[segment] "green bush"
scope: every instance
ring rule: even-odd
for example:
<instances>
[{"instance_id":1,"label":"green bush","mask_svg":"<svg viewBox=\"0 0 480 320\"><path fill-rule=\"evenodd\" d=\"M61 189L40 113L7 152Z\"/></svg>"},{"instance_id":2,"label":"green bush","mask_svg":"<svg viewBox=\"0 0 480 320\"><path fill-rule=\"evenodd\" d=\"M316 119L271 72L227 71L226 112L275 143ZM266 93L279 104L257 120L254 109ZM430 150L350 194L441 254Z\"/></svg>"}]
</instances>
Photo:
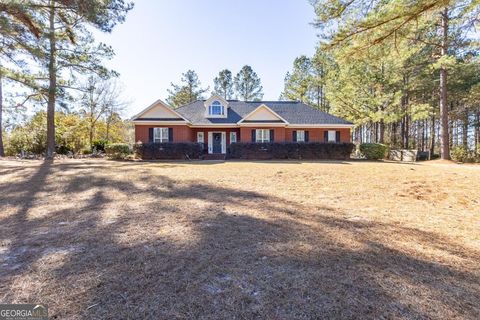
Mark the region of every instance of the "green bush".
<instances>
[{"instance_id":1,"label":"green bush","mask_svg":"<svg viewBox=\"0 0 480 320\"><path fill-rule=\"evenodd\" d=\"M360 145L360 151L367 159L372 160L384 159L385 158L387 154L388 148L386 145L374 143L364 143Z\"/></svg>"},{"instance_id":2,"label":"green bush","mask_svg":"<svg viewBox=\"0 0 480 320\"><path fill-rule=\"evenodd\" d=\"M302 143L290 143L292 142L282 143L271 142L273 143L234 143L229 146L228 151L228 158L233 159L254 159L258 160L279 159L309 159L313 160L318 159L329 159L342 160L349 159L355 145L351 143L320 143L316 142Z\"/></svg>"},{"instance_id":3,"label":"green bush","mask_svg":"<svg viewBox=\"0 0 480 320\"><path fill-rule=\"evenodd\" d=\"M182 160L195 159L199 159L202 154L203 149L201 144L197 143L140 143L133 146L136 156L142 159L149 159L172 160L177 159Z\"/></svg>"},{"instance_id":4,"label":"green bush","mask_svg":"<svg viewBox=\"0 0 480 320\"><path fill-rule=\"evenodd\" d=\"M468 162L473 161L473 157L470 153L468 149L463 146L455 146L451 149L450 154L452 160L459 162Z\"/></svg>"},{"instance_id":5,"label":"green bush","mask_svg":"<svg viewBox=\"0 0 480 320\"><path fill-rule=\"evenodd\" d=\"M81 150L80 153L84 155L87 155L92 153L91 149L87 148L85 148Z\"/></svg>"},{"instance_id":6,"label":"green bush","mask_svg":"<svg viewBox=\"0 0 480 320\"><path fill-rule=\"evenodd\" d=\"M56 153L58 154L67 155L69 153L73 153L73 148L72 150L69 146L63 145L56 145Z\"/></svg>"},{"instance_id":7,"label":"green bush","mask_svg":"<svg viewBox=\"0 0 480 320\"><path fill-rule=\"evenodd\" d=\"M109 144L105 146L105 152L108 157L112 159L126 159L131 153L130 148L128 144L119 143L115 143L113 144Z\"/></svg>"},{"instance_id":8,"label":"green bush","mask_svg":"<svg viewBox=\"0 0 480 320\"><path fill-rule=\"evenodd\" d=\"M92 143L92 152L95 151L99 152L100 151L105 152L105 147L108 143L108 141L103 139L98 139L100 140L94 140Z\"/></svg>"}]
</instances>

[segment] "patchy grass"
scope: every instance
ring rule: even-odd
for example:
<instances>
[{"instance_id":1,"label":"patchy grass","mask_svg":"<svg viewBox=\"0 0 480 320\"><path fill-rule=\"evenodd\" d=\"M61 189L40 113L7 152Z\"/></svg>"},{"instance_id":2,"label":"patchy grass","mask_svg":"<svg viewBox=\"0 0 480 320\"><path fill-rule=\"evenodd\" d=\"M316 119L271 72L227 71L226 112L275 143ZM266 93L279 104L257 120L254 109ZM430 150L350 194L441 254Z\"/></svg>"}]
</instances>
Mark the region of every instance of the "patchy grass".
<instances>
[{"instance_id":1,"label":"patchy grass","mask_svg":"<svg viewBox=\"0 0 480 320\"><path fill-rule=\"evenodd\" d=\"M53 318L123 319L130 318L183 319L320 318L409 318L480 319L480 169L476 167L359 162L319 162L135 163L98 160L68 160L54 162L31 162L0 161L0 303L47 303Z\"/></svg>"}]
</instances>

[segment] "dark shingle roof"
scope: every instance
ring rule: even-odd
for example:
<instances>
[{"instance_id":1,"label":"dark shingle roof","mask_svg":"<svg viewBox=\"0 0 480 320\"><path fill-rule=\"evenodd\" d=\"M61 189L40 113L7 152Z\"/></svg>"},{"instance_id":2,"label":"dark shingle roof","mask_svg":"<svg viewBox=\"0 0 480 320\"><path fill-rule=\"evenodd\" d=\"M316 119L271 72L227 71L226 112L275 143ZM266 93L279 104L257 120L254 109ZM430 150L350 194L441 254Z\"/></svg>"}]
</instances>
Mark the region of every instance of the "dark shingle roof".
<instances>
[{"instance_id":1,"label":"dark shingle roof","mask_svg":"<svg viewBox=\"0 0 480 320\"><path fill-rule=\"evenodd\" d=\"M344 124L348 125L352 123L345 120L313 108L303 103L295 101L268 101L248 102L233 100L229 101L227 118L206 118L205 113L204 100L198 100L187 105L174 109L193 124L235 124L259 106L264 104L280 116L291 124Z\"/></svg>"}]
</instances>

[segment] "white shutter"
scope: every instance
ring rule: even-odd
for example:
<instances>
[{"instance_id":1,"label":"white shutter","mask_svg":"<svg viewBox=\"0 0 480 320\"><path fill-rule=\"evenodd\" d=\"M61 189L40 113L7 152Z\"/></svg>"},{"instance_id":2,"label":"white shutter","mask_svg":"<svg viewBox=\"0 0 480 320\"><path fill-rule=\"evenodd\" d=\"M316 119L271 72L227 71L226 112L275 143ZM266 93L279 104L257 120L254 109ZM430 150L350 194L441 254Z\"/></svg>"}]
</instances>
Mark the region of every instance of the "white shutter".
<instances>
[{"instance_id":1,"label":"white shutter","mask_svg":"<svg viewBox=\"0 0 480 320\"><path fill-rule=\"evenodd\" d=\"M208 152L210 155L213 151L213 136L212 132L208 132Z\"/></svg>"},{"instance_id":2,"label":"white shutter","mask_svg":"<svg viewBox=\"0 0 480 320\"><path fill-rule=\"evenodd\" d=\"M226 152L226 132L222 132L221 135L222 149L222 153L225 154Z\"/></svg>"}]
</instances>

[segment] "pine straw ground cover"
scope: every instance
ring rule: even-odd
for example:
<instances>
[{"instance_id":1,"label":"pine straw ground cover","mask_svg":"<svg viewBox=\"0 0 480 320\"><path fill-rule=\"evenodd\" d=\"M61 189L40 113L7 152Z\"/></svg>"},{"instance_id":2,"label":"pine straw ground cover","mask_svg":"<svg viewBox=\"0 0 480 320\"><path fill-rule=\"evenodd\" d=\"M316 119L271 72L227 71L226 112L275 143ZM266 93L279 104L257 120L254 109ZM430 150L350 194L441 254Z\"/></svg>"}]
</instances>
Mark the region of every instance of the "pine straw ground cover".
<instances>
[{"instance_id":1,"label":"pine straw ground cover","mask_svg":"<svg viewBox=\"0 0 480 320\"><path fill-rule=\"evenodd\" d=\"M53 162L0 161L0 303L46 303L53 319L125 319L132 318L179 319L224 319L401 318L480 319L480 171L478 167L423 164L419 165L363 162L314 162L140 163L99 160L65 160Z\"/></svg>"}]
</instances>

